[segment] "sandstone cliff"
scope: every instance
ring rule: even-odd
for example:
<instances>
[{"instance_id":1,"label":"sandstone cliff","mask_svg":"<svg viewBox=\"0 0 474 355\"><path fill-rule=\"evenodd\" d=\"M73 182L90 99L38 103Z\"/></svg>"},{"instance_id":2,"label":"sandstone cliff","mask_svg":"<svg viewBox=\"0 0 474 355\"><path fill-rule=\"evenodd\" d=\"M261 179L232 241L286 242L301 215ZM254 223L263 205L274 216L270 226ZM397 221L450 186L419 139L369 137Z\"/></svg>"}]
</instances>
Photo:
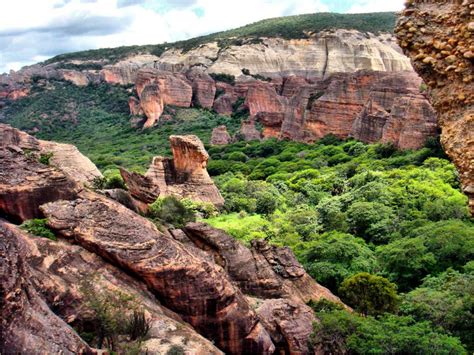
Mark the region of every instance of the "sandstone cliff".
<instances>
[{"instance_id":1,"label":"sandstone cliff","mask_svg":"<svg viewBox=\"0 0 474 355\"><path fill-rule=\"evenodd\" d=\"M409 0L398 22L397 34L402 48L412 59L415 70L424 78L430 88L430 94L433 105L439 114L439 124L442 130L442 142L445 149L459 170L463 190L469 197L471 211L474 216L474 67L473 63L474 55L474 0L454 1L433 1Z\"/></svg>"}]
</instances>

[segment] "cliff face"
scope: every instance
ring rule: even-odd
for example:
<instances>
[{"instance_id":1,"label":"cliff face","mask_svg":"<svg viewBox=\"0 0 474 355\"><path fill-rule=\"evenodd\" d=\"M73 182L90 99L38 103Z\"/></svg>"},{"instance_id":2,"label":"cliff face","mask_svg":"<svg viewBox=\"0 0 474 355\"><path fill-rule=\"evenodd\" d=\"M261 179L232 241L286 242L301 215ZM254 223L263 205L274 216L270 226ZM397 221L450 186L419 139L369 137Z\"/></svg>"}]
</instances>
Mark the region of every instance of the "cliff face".
<instances>
[{"instance_id":1,"label":"cliff face","mask_svg":"<svg viewBox=\"0 0 474 355\"><path fill-rule=\"evenodd\" d=\"M415 69L429 86L431 101L439 116L439 124L442 130L442 143L447 153L459 170L463 190L469 197L471 211L474 216L474 64L474 0L454 1L433 1L409 0L399 20L396 32L401 46L407 55L411 57Z\"/></svg>"},{"instance_id":2,"label":"cliff face","mask_svg":"<svg viewBox=\"0 0 474 355\"><path fill-rule=\"evenodd\" d=\"M124 85L134 84L137 97L131 97L129 102L132 126L153 127L160 118L166 106L211 108L221 114L230 115L235 111L237 102L245 101L239 108L250 113L250 124L242 123L241 136L250 139L274 137L312 142L328 134L334 134L342 138L351 136L366 142L391 142L401 149L421 147L427 138L436 134L435 115L424 93L420 92L421 80L413 71L408 58L403 55L393 36L389 34L376 35L350 30L339 29L310 34L305 39L257 38L234 41L205 43L193 49L185 50L173 48L166 50L159 56L144 54L136 55L107 66L99 61L82 61L79 65L97 67L97 69L76 70L62 69L66 65L76 63L62 62L32 66L6 76L0 76L0 100L10 100L27 94L32 80L38 78L67 80L77 85L100 82ZM236 76L235 85L223 81L222 74ZM262 132L255 131L253 122L259 122L263 128Z\"/></svg>"},{"instance_id":3,"label":"cliff face","mask_svg":"<svg viewBox=\"0 0 474 355\"><path fill-rule=\"evenodd\" d=\"M338 298L310 278L288 248L272 247L263 242L253 244L251 248L247 248L223 232L201 223L191 223L181 230L159 230L152 222L106 196L81 186L70 178L61 167L49 167L34 160L28 153L35 139L6 125L0 125L1 136L12 138L0 146L0 215L18 223L35 216L47 217L48 228L60 239L55 242L28 234L0 218L0 268L10 272L1 274L0 313L3 345L11 346L5 351L78 353L91 351L70 325L81 329L97 322L86 301L84 291L78 286L81 280L99 276L93 284L94 292L118 291L133 298L145 311L144 315L150 322L150 337L140 345L143 352L167 352L173 343L197 354L220 354L220 349L229 354L269 354L287 349L296 354L308 354L307 342L315 317L305 302L324 298L340 303ZM206 179L205 166L207 154L193 137L171 137L176 177L199 183ZM129 193L137 195L138 186ZM11 203L16 194L22 196ZM47 190L37 190L39 184Z\"/></svg>"}]
</instances>

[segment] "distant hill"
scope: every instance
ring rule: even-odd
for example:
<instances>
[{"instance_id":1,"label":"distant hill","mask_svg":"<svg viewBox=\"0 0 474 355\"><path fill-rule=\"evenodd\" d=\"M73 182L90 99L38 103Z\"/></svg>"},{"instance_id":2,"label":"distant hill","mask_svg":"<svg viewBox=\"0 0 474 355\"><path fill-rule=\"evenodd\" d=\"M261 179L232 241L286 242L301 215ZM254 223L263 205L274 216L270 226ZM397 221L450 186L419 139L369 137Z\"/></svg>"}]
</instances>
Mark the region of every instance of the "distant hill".
<instances>
[{"instance_id":1,"label":"distant hill","mask_svg":"<svg viewBox=\"0 0 474 355\"><path fill-rule=\"evenodd\" d=\"M102 60L106 59L112 62L118 61L132 54L145 53L160 55L168 48L174 47L187 51L209 42L217 41L221 47L232 44L238 44L243 38L280 37L288 39L297 38L306 38L309 34L330 29L354 29L359 31L376 33L385 32L393 32L396 20L396 12L382 12L380 13L354 14L320 13L274 18L259 21L239 28L198 37L183 41L153 45L131 46L125 46L113 48L107 48L62 54L47 60L45 64L69 60Z\"/></svg>"}]
</instances>

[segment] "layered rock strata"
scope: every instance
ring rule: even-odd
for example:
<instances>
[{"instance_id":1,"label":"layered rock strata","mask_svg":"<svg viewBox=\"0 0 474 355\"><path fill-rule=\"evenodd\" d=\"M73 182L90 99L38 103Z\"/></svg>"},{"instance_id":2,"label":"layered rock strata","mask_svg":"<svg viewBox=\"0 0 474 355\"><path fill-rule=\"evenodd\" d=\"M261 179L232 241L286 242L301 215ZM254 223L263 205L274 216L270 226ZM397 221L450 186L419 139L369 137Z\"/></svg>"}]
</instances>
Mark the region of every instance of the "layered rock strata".
<instances>
[{"instance_id":1,"label":"layered rock strata","mask_svg":"<svg viewBox=\"0 0 474 355\"><path fill-rule=\"evenodd\" d=\"M148 179L160 190L160 196L162 197L174 195L183 198L188 198L193 200L211 203L218 207L222 206L224 201L219 191L210 177L206 169L209 156L199 138L190 134L189 136L170 136L170 142L173 158L154 157L152 162L145 176Z\"/></svg>"},{"instance_id":2,"label":"layered rock strata","mask_svg":"<svg viewBox=\"0 0 474 355\"><path fill-rule=\"evenodd\" d=\"M0 274L0 350L2 354L32 353L65 354L76 354L91 353L89 346L78 336L76 332L61 319L51 311L38 290L34 285L35 280L26 259L30 251L20 231L0 219Z\"/></svg>"},{"instance_id":3,"label":"layered rock strata","mask_svg":"<svg viewBox=\"0 0 474 355\"><path fill-rule=\"evenodd\" d=\"M227 130L227 128L224 124L213 129L211 136L210 143L212 145L226 145L230 143L231 143L232 139L230 135Z\"/></svg>"},{"instance_id":4,"label":"layered rock strata","mask_svg":"<svg viewBox=\"0 0 474 355\"><path fill-rule=\"evenodd\" d=\"M396 32L401 46L406 54L411 57L415 69L426 82L430 89L430 95L433 106L439 114L439 124L442 130L441 140L444 148L456 166L459 172L463 190L468 196L471 212L474 216L474 57L474 0L454 1L432 1L410 0L402 13L398 23Z\"/></svg>"}]
</instances>

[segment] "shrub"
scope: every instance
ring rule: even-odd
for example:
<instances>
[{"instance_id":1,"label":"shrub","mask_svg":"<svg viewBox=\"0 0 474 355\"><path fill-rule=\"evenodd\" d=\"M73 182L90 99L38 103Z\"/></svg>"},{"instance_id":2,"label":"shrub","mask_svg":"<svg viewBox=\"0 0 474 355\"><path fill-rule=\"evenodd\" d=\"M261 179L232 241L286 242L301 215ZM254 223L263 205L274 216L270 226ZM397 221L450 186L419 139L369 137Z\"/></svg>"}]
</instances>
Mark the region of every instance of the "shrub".
<instances>
[{"instance_id":1,"label":"shrub","mask_svg":"<svg viewBox=\"0 0 474 355\"><path fill-rule=\"evenodd\" d=\"M40 154L40 156L38 160L41 163L45 165L49 165L50 163L50 159L52 158L53 154L51 151L50 153Z\"/></svg>"},{"instance_id":2,"label":"shrub","mask_svg":"<svg viewBox=\"0 0 474 355\"><path fill-rule=\"evenodd\" d=\"M166 355L183 355L185 354L185 350L182 346L178 345L175 344L170 347L166 353Z\"/></svg>"},{"instance_id":3,"label":"shrub","mask_svg":"<svg viewBox=\"0 0 474 355\"><path fill-rule=\"evenodd\" d=\"M219 81L227 83L231 85L235 85L235 76L229 74L221 73L210 73L210 75L215 81Z\"/></svg>"},{"instance_id":4,"label":"shrub","mask_svg":"<svg viewBox=\"0 0 474 355\"><path fill-rule=\"evenodd\" d=\"M345 279L342 283L339 289L339 293L344 301L358 311L365 315L380 315L386 312L394 312L398 306L398 297L396 292L397 286L381 276L372 275L366 272L362 272Z\"/></svg>"},{"instance_id":5,"label":"shrub","mask_svg":"<svg viewBox=\"0 0 474 355\"><path fill-rule=\"evenodd\" d=\"M20 227L22 229L33 235L41 237L44 237L55 241L58 239L47 225L47 219L31 219L33 220L28 220L22 223Z\"/></svg>"},{"instance_id":6,"label":"shrub","mask_svg":"<svg viewBox=\"0 0 474 355\"><path fill-rule=\"evenodd\" d=\"M130 338L130 340L134 340L141 339L145 338L150 330L151 324L150 320L146 320L145 313L141 310L134 310L132 315L129 318L127 322L126 331Z\"/></svg>"},{"instance_id":7,"label":"shrub","mask_svg":"<svg viewBox=\"0 0 474 355\"><path fill-rule=\"evenodd\" d=\"M192 210L188 208L179 200L173 196L168 196L163 198L158 198L154 203L149 206L149 216L161 222L166 224L171 225L177 228L182 227L187 223L195 220L195 216Z\"/></svg>"}]
</instances>

